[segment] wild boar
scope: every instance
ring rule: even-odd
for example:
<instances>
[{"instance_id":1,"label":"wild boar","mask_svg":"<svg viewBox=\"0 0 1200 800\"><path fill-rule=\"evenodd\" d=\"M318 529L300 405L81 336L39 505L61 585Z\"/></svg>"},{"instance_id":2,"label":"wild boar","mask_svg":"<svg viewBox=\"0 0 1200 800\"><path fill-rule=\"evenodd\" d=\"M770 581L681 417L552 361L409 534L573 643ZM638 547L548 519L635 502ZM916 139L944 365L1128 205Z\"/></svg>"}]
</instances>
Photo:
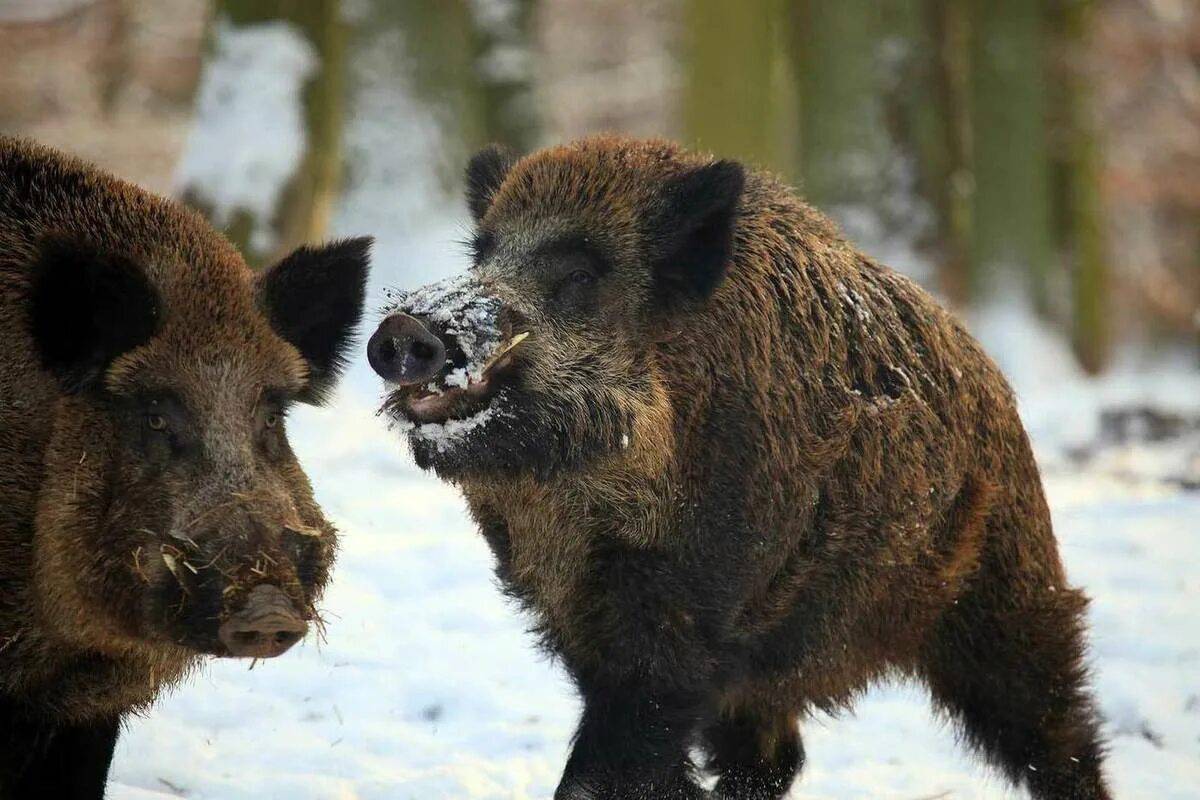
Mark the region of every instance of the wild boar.
<instances>
[{"instance_id":1,"label":"wild boar","mask_svg":"<svg viewBox=\"0 0 1200 800\"><path fill-rule=\"evenodd\" d=\"M400 296L367 345L371 364L391 385L384 406L406 430L417 464L460 486L496 561L504 588L532 612L543 643L568 669L583 699L583 714L556 798L703 798L688 751L698 745L721 798L781 798L804 760L796 721L810 710L844 708L873 681L893 675L920 679L978 752L1038 799L1105 800L1101 745L1084 663L1084 595L1066 583L1034 459L1006 379L963 327L918 286L858 251L820 214L769 175L660 142L600 136L515 159L489 148L467 167L468 203L476 224L472 269L463 278Z\"/></svg>"},{"instance_id":2,"label":"wild boar","mask_svg":"<svg viewBox=\"0 0 1200 800\"><path fill-rule=\"evenodd\" d=\"M318 618L315 605L328 578L336 547L336 530L322 515L285 435L285 414L294 402L318 403L330 393L361 314L370 240L355 239L300 249L255 276L233 246L194 213L44 147L0 137L0 797L101 798L121 719L185 675L205 655L269 658L288 650Z\"/></svg>"}]
</instances>

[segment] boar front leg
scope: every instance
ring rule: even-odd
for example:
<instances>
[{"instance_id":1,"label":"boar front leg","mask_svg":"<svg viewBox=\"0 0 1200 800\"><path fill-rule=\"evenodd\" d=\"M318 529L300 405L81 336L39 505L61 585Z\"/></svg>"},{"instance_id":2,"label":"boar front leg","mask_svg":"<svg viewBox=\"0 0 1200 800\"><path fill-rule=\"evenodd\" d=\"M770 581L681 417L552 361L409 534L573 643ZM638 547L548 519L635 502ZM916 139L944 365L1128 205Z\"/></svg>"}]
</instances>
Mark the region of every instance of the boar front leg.
<instances>
[{"instance_id":1,"label":"boar front leg","mask_svg":"<svg viewBox=\"0 0 1200 800\"><path fill-rule=\"evenodd\" d=\"M558 648L577 686L585 707L556 799L629 800L637 799L690 800L710 797L696 782L688 751L711 714L715 662L712 645L701 632L717 625L707 614L716 604L702 599L705 581L678 581L679 566L674 555L605 542L593 546L588 570L591 578L580 591L575 636Z\"/></svg>"},{"instance_id":2,"label":"boar front leg","mask_svg":"<svg viewBox=\"0 0 1200 800\"><path fill-rule=\"evenodd\" d=\"M699 704L691 698L671 692L658 692L643 686L625 684L620 686L592 687L584 690L584 712L555 800L633 800L637 798L662 798L666 800L702 800L710 795L695 783L687 751L696 726Z\"/></svg>"},{"instance_id":3,"label":"boar front leg","mask_svg":"<svg viewBox=\"0 0 1200 800\"><path fill-rule=\"evenodd\" d=\"M19 718L9 720L9 740L12 746L5 755L4 778L0 779L0 800L16 800L23 798L53 798L65 800L103 800L108 773L119 732L119 719L113 718L77 725L65 725Z\"/></svg>"}]
</instances>

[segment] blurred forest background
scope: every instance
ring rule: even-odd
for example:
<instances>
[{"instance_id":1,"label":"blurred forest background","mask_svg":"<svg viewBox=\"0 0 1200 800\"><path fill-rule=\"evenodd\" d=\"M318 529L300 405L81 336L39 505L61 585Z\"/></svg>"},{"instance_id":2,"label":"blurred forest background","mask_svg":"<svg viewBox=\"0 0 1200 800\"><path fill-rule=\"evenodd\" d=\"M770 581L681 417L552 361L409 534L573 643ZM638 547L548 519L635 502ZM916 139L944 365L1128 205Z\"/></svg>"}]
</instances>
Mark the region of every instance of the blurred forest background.
<instances>
[{"instance_id":1,"label":"blurred forest background","mask_svg":"<svg viewBox=\"0 0 1200 800\"><path fill-rule=\"evenodd\" d=\"M1195 800L1200 780L1200 574L1200 196L1200 0L0 0L0 132L31 136L201 209L260 265L303 241L367 233L375 235L367 330L392 288L444 278L467 265L462 168L473 149L496 140L521 151L606 129L665 136L779 172L871 254L911 276L956 308L1011 381L1038 458L1068 575L1089 592L1094 667L1116 797ZM454 488L419 472L378 417L380 379L356 357L327 408L295 408L288 435L341 539L337 577L323 603L330 636L256 668L219 659L121 735L108 796L116 800L543 798L554 792L579 708L566 676L533 649L527 620L495 594L492 556ZM963 757L949 728L929 716L926 692L907 685L874 688L849 716L805 721L805 747L812 763L794 796L808 798L1014 798L999 778Z\"/></svg>"},{"instance_id":2,"label":"blurred forest background","mask_svg":"<svg viewBox=\"0 0 1200 800\"><path fill-rule=\"evenodd\" d=\"M402 156L437 161L419 195L431 204L456 201L460 168L471 149L496 140L521 151L602 129L664 135L777 171L834 218L868 251L917 278L952 306L965 310L1018 299L1068 340L1083 370L1100 373L1120 354L1200 347L1200 4L1189 0L323 0L0 0L0 130L32 137L80 154L158 191L175 193L209 213L257 262L327 233L339 196L358 181L415 181ZM428 122L405 121L387 86L401 83L426 106ZM395 171L368 175L370 148L396 150ZM347 134L350 121L376 116L384 121L371 136ZM437 144L415 149L414 138Z\"/></svg>"}]
</instances>

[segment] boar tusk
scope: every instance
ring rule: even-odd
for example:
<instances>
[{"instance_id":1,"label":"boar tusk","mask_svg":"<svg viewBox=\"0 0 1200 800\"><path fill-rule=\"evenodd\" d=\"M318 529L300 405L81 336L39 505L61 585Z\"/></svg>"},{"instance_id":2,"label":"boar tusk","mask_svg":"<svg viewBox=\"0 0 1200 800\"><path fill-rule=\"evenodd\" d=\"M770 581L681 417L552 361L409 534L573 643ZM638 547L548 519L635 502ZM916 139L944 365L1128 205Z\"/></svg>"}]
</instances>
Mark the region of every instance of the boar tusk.
<instances>
[{"instance_id":1,"label":"boar tusk","mask_svg":"<svg viewBox=\"0 0 1200 800\"><path fill-rule=\"evenodd\" d=\"M182 532L174 530L174 528L167 529L167 534L173 538L190 544L194 548L199 549L199 545L193 539ZM139 531L153 536L155 532L142 528Z\"/></svg>"},{"instance_id":2,"label":"boar tusk","mask_svg":"<svg viewBox=\"0 0 1200 800\"><path fill-rule=\"evenodd\" d=\"M177 580L180 580L177 562L175 557L171 554L165 551L161 551L161 557L168 569Z\"/></svg>"},{"instance_id":3,"label":"boar tusk","mask_svg":"<svg viewBox=\"0 0 1200 800\"><path fill-rule=\"evenodd\" d=\"M528 330L513 337L501 345L497 352L492 355L481 371L481 374L485 374L505 355L526 339L531 334Z\"/></svg>"}]
</instances>

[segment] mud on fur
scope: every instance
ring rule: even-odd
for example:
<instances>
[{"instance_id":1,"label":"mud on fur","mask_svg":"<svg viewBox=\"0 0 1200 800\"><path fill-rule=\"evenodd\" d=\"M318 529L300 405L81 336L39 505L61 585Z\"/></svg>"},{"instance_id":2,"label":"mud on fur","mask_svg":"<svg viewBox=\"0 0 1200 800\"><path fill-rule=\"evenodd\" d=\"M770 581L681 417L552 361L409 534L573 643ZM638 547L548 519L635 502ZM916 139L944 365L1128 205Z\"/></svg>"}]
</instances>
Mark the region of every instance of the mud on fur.
<instances>
[{"instance_id":1,"label":"mud on fur","mask_svg":"<svg viewBox=\"0 0 1200 800\"><path fill-rule=\"evenodd\" d=\"M493 148L476 155L467 169L468 203L476 223L471 285L492 303L501 339L529 332L503 369L472 395L446 383L455 336L417 307L395 307L372 339L372 365L393 385L384 407L410 424L409 439L418 464L459 485L493 553L503 586L531 612L543 645L561 660L579 689L584 709L557 798L703 797L696 770L715 772L719 798L783 797L804 761L797 721L814 709L845 709L871 682L894 675L919 679L977 753L1038 799L1107 799L1095 706L1086 685L1083 594L1066 583L1034 459L1007 382L963 327L916 285L857 251L828 220L768 175L683 150L668 142L598 136L517 159ZM420 426L442 427L434 447Z\"/></svg>"},{"instance_id":2,"label":"mud on fur","mask_svg":"<svg viewBox=\"0 0 1200 800\"><path fill-rule=\"evenodd\" d=\"M290 450L285 431L286 410L295 402L321 402L335 382L361 314L370 240L356 239L298 250L256 277L231 245L196 214L46 148L0 136L0 797L101 797L120 721L184 675L205 655L259 658L280 655L320 621L316 607L336 551L336 532L315 504L307 478Z\"/></svg>"}]
</instances>

